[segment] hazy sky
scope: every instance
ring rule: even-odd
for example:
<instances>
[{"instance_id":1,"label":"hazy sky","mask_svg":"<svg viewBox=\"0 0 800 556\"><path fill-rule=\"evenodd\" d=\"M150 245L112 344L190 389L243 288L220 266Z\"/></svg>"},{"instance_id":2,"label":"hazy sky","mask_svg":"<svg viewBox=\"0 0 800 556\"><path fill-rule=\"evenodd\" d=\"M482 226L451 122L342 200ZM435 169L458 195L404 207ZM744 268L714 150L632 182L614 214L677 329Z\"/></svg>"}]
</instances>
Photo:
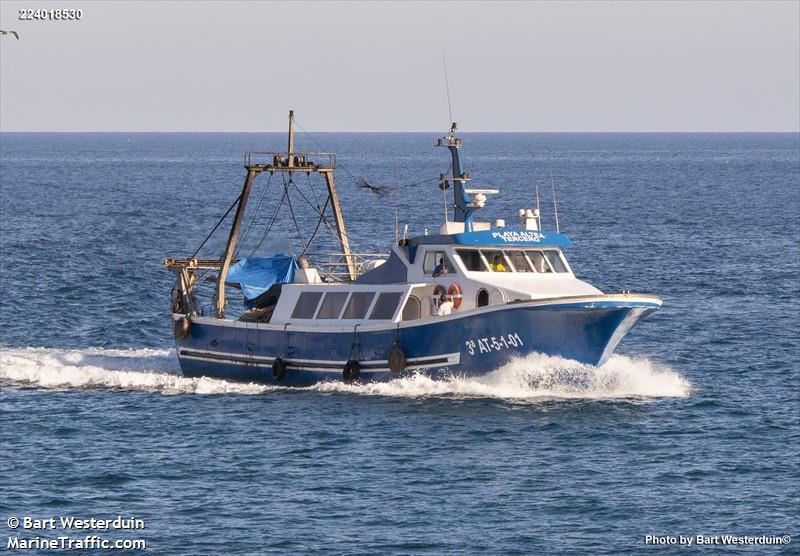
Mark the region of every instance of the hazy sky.
<instances>
[{"instance_id":1,"label":"hazy sky","mask_svg":"<svg viewBox=\"0 0 800 556\"><path fill-rule=\"evenodd\" d=\"M323 131L445 130L448 120L441 52L446 52L454 116L463 131L797 131L800 127L800 2L677 2L347 2L78 2L4 2L0 3L0 28L19 32L20 41L8 35L0 37L0 129L7 131L283 131L288 109L293 108L306 129ZM82 21L19 21L20 8L82 8Z\"/></svg>"}]
</instances>

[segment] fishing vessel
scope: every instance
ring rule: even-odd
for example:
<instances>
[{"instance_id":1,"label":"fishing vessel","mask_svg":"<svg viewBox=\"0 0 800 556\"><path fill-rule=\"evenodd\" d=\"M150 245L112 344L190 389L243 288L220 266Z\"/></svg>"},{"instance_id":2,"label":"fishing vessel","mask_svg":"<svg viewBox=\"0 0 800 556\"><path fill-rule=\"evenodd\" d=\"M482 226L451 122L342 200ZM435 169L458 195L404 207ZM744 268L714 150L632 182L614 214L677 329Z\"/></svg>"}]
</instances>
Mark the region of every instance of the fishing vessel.
<instances>
[{"instance_id":1,"label":"fishing vessel","mask_svg":"<svg viewBox=\"0 0 800 556\"><path fill-rule=\"evenodd\" d=\"M572 242L559 231L543 230L540 208L519 209L511 226L503 220L479 221L475 215L498 189L472 187L461 157L463 144L455 123L435 145L449 150L451 171L438 177L438 187L452 200L438 233L396 236L385 256L359 254L352 250L334 178L335 155L327 153L294 152L294 113L289 113L288 149L281 152L245 152L246 177L241 192L226 215L235 209L223 254L218 258L172 258L162 261L176 276L171 309L177 355L183 375L301 386L327 380L380 381L420 372L432 376L477 375L494 371L512 358L539 353L571 359L590 365L602 365L634 325L663 304L657 296L627 292L607 294L575 276L563 252ZM305 174L323 179L328 195L319 217L333 233L342 251L316 258L304 243L303 250L237 258L237 247L254 181L260 175L292 177ZM211 283L214 291L207 306L199 300L198 287ZM233 308L232 291L240 298ZM325 215L332 212L333 226Z\"/></svg>"}]
</instances>

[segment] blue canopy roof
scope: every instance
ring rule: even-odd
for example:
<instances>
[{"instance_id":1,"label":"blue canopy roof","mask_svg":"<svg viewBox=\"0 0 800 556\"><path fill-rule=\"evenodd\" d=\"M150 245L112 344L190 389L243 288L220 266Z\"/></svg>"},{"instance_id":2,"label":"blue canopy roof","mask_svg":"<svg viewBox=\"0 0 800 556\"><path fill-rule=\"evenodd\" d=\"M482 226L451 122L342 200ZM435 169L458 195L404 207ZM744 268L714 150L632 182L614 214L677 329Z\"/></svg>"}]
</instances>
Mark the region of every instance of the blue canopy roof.
<instances>
[{"instance_id":1,"label":"blue canopy roof","mask_svg":"<svg viewBox=\"0 0 800 556\"><path fill-rule=\"evenodd\" d=\"M251 300L266 292L274 283L289 283L293 281L297 264L293 256L284 254L278 254L265 257L254 257L243 259L230 267L227 277L226 284L239 284L246 300Z\"/></svg>"}]
</instances>

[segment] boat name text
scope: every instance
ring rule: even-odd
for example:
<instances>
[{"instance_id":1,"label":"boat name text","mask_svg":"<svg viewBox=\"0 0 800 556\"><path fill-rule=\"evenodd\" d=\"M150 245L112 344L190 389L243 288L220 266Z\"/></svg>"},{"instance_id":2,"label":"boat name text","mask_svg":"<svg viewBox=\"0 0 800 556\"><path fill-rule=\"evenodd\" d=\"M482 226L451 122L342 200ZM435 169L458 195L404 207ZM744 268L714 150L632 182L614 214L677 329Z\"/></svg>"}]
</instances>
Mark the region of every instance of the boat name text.
<instances>
[{"instance_id":1,"label":"boat name text","mask_svg":"<svg viewBox=\"0 0 800 556\"><path fill-rule=\"evenodd\" d=\"M492 232L492 239L499 239L505 242L511 243L530 242L538 243L545 239L545 235L539 232L515 231L505 231L501 232Z\"/></svg>"},{"instance_id":2,"label":"boat name text","mask_svg":"<svg viewBox=\"0 0 800 556\"><path fill-rule=\"evenodd\" d=\"M467 340L465 343L469 355L489 353L493 351L500 351L523 346L524 344L518 333L508 333L510 334Z\"/></svg>"}]
</instances>

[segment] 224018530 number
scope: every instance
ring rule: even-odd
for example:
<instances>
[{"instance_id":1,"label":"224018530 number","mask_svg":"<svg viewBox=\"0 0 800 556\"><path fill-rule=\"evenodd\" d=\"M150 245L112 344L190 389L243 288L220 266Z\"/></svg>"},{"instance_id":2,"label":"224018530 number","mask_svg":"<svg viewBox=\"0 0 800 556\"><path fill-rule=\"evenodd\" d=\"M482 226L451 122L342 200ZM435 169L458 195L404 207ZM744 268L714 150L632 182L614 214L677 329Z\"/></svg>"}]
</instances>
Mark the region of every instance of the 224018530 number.
<instances>
[{"instance_id":1,"label":"224018530 number","mask_svg":"<svg viewBox=\"0 0 800 556\"><path fill-rule=\"evenodd\" d=\"M472 340L467 340L465 343L469 355L488 353L494 351L500 351L523 346L524 344L518 333L509 333L509 334L476 339Z\"/></svg>"},{"instance_id":2,"label":"224018530 number","mask_svg":"<svg viewBox=\"0 0 800 556\"><path fill-rule=\"evenodd\" d=\"M29 21L44 20L64 21L69 20L81 20L83 16L83 9L20 9L19 12L19 20L25 20Z\"/></svg>"}]
</instances>

